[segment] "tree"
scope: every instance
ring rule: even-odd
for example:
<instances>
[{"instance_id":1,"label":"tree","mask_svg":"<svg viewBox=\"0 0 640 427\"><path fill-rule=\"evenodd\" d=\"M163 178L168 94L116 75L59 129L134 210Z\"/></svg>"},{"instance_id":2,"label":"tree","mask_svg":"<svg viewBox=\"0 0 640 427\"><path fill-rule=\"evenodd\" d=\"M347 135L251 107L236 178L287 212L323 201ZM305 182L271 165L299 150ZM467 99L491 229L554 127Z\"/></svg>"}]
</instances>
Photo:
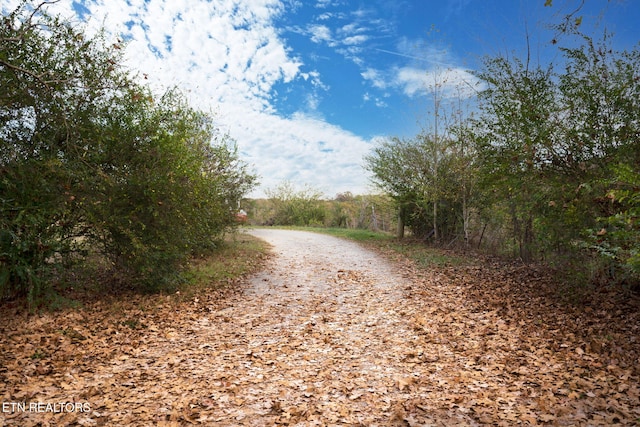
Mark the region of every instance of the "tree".
<instances>
[{"instance_id":1,"label":"tree","mask_svg":"<svg viewBox=\"0 0 640 427\"><path fill-rule=\"evenodd\" d=\"M529 64L516 59L510 61L503 57L485 59L484 70L478 75L487 83L487 89L480 94L481 124L476 128L481 134L476 139L479 143L477 150L480 156L483 185L500 200L506 203L512 223L512 231L518 250L519 257L528 263L532 258L535 240L534 221L547 199L545 193L548 189L545 180L545 170L550 160L549 156L554 139L557 94L551 68L541 68L529 69Z\"/></svg>"},{"instance_id":2,"label":"tree","mask_svg":"<svg viewBox=\"0 0 640 427\"><path fill-rule=\"evenodd\" d=\"M90 40L78 29L46 12L47 1L36 5L24 0L14 12L2 17L0 29L0 139L0 288L5 296L26 296L31 303L40 294L50 291L53 273L85 260L89 251L96 247L111 263L114 272L123 282L136 287L156 288L177 279L185 260L195 251L213 247L225 230L232 226L237 202L256 182L239 158L229 137L218 135L210 116L189 107L182 96L175 90L157 98L122 67L122 42L107 44L101 34Z\"/></svg>"},{"instance_id":3,"label":"tree","mask_svg":"<svg viewBox=\"0 0 640 427\"><path fill-rule=\"evenodd\" d=\"M307 185L302 190L296 190L292 183L288 181L285 181L274 189L266 191L273 208L273 222L277 225L295 225L300 226L323 225L326 215L325 207L322 201L322 192Z\"/></svg>"},{"instance_id":4,"label":"tree","mask_svg":"<svg viewBox=\"0 0 640 427\"><path fill-rule=\"evenodd\" d=\"M383 142L372 150L374 151L365 157L365 168L372 173L372 181L379 188L387 193L395 200L398 207L398 226L397 237L402 238L404 234L404 228L409 218L410 212L415 204L417 191L413 177L413 169L406 161L407 153L414 142L395 137Z\"/></svg>"},{"instance_id":5,"label":"tree","mask_svg":"<svg viewBox=\"0 0 640 427\"><path fill-rule=\"evenodd\" d=\"M451 194L457 194L461 206L460 213L462 224L462 231L465 248L469 246L471 241L471 223L473 212L479 210L480 200L478 188L478 170L477 153L475 149L476 136L473 131L472 119L467 120L461 120L451 127L452 140L451 149L453 153L450 157L450 161L446 168L449 171L453 187L448 190Z\"/></svg>"},{"instance_id":6,"label":"tree","mask_svg":"<svg viewBox=\"0 0 640 427\"><path fill-rule=\"evenodd\" d=\"M415 235L425 238L435 237L437 230L440 230L439 237L446 239L455 238L458 226L457 213L459 209L461 191L457 187L460 182L455 176L459 162L456 158L460 152L454 148L453 140L441 138L438 142L434 140L432 135L422 133L411 139L391 138L373 149L373 153L365 157L365 167L372 172L372 181L396 201L400 216L399 235L406 222ZM434 204L442 207L434 210ZM441 210L442 215L437 213Z\"/></svg>"},{"instance_id":7,"label":"tree","mask_svg":"<svg viewBox=\"0 0 640 427\"><path fill-rule=\"evenodd\" d=\"M576 225L572 229L587 236L587 246L598 253L609 265L607 269L611 279L621 282L631 282L637 285L640 281L640 270L638 260L638 243L640 239L640 228L638 224L640 157L640 80L638 73L640 66L640 48L620 52L612 49L608 34L598 43L579 33L584 42L580 47L563 50L568 59L566 70L560 81L563 102L565 106L564 127L561 149L565 159L560 170L564 181L572 183L579 190L573 197L564 199L563 203L579 213L566 218Z\"/></svg>"},{"instance_id":8,"label":"tree","mask_svg":"<svg viewBox=\"0 0 640 427\"><path fill-rule=\"evenodd\" d=\"M82 197L85 221L90 224L90 237L117 268L118 273L153 288L172 280L193 251L211 249L227 227L233 226L235 210L242 195L251 188L255 179L238 159L234 146L230 146L227 137L221 136L218 142L210 119L207 115L189 108L181 96L173 91L158 99L153 99L150 94L142 96L125 96L116 103L123 109L112 108L101 136L102 150L95 150L92 164L100 165L101 173Z\"/></svg>"},{"instance_id":9,"label":"tree","mask_svg":"<svg viewBox=\"0 0 640 427\"><path fill-rule=\"evenodd\" d=\"M334 200L328 201L328 204L331 209L327 222L329 226L334 227L357 229L367 229L387 232L392 228L398 227L395 223L395 210L392 200L384 195L354 195L349 192L337 194Z\"/></svg>"},{"instance_id":10,"label":"tree","mask_svg":"<svg viewBox=\"0 0 640 427\"><path fill-rule=\"evenodd\" d=\"M43 290L44 282L53 270L72 261L79 249L77 243L82 227L74 187L89 177L85 155L90 152L87 130L95 127L96 111L105 103L106 95L123 87L123 74L113 66L119 58L115 47L99 48L100 36L91 41L56 17L49 16L44 9L47 2L34 6L24 0L15 11L3 17L0 26L0 84L3 89L0 95L0 210L0 232L2 243L0 259L0 285L5 295L28 294L30 301Z\"/></svg>"},{"instance_id":11,"label":"tree","mask_svg":"<svg viewBox=\"0 0 640 427\"><path fill-rule=\"evenodd\" d=\"M500 57L488 59L480 76L488 83L488 89L481 94L480 105L483 117L474 127L481 166L482 183L487 193L496 196L493 205L495 209L505 202L512 219L512 231L520 250L518 255L525 260L530 259L534 248L541 253L575 252L576 247L589 247L602 255L611 265L605 269L612 275L616 268L626 272L622 276L628 276L635 254L633 247L638 237L634 217L636 185L633 176L640 161L639 139L640 135L639 99L640 87L637 71L640 67L640 53L637 49L620 52L612 50L608 32L598 43L580 32L579 24L565 25L560 30L570 32L583 42L576 48L561 48L565 61L564 72L558 73L539 67L532 71L523 62Z\"/></svg>"}]
</instances>

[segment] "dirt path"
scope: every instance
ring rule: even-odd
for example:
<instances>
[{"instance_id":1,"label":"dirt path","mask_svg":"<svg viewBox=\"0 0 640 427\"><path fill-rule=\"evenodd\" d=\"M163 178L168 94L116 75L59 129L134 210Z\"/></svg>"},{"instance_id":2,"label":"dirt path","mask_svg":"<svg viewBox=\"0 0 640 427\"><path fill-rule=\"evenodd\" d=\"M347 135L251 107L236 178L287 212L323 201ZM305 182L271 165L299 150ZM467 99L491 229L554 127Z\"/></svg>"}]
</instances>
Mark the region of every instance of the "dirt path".
<instances>
[{"instance_id":1,"label":"dirt path","mask_svg":"<svg viewBox=\"0 0 640 427\"><path fill-rule=\"evenodd\" d=\"M21 354L35 354L28 360L7 363L3 378L12 387L3 390L3 403L76 402L90 406L90 411L37 411L8 411L0 414L0 425L147 425L151 422L172 425L200 424L221 426L300 425L389 425L406 417L402 402L419 395L411 386L421 374L408 359L412 336L402 304L403 279L385 260L353 243L315 233L275 230L254 230L250 232L272 244L276 255L264 271L252 279L244 293L224 309L209 306L196 299L184 313L172 313L167 324L141 309L119 324L86 317L82 312L70 313L65 321L79 326L59 332L55 315L33 318L7 338Z\"/></svg>"},{"instance_id":2,"label":"dirt path","mask_svg":"<svg viewBox=\"0 0 640 427\"><path fill-rule=\"evenodd\" d=\"M0 326L0 342L4 350L0 357L0 426L114 425L305 426L542 425L591 425L632 424L640 419L640 394L635 364L622 363L618 347L633 334L593 339L586 343L578 333L545 326L545 318L517 317L508 300L509 290L494 301L469 299L469 292L483 276L495 293L512 280L509 275L496 276L485 267L474 267L465 272L454 270L447 276L437 272L412 271L410 264L389 264L379 256L348 241L306 232L260 229L250 233L273 244L275 255L263 272L254 277L237 297L222 302L195 298L177 309L170 303L152 310L130 308L117 322L111 307L74 311L65 314L35 317L17 325ZM13 405L22 402L46 405L26 412ZM526 302L541 307L543 299ZM79 403L81 410L68 410ZM538 278L526 276L535 285Z\"/></svg>"},{"instance_id":3,"label":"dirt path","mask_svg":"<svg viewBox=\"0 0 640 427\"><path fill-rule=\"evenodd\" d=\"M251 364L257 376L263 376L264 380L252 404L254 411L250 424L271 424L276 420L291 418L312 425L342 424L385 425L394 420L401 421L405 415L402 403L410 397L417 397L410 386L420 375L413 363L407 363L407 345L413 336L402 302L403 287L407 286L399 272L378 256L353 243L327 236L304 232L275 230L255 230L251 233L273 244L278 255L269 269L255 278L244 308L236 306L228 309L236 314L239 308L247 313L239 322L252 326L240 340L233 340L233 348L244 347L258 360ZM230 409L242 415L247 408Z\"/></svg>"}]
</instances>

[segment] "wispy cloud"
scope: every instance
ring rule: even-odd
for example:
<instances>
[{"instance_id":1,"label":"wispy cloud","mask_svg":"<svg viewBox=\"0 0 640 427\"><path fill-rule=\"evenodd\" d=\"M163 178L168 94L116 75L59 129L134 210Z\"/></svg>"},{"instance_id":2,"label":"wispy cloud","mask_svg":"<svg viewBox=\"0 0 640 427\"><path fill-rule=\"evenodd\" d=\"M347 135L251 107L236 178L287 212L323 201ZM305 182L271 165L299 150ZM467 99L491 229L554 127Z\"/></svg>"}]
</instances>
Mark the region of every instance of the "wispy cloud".
<instances>
[{"instance_id":1,"label":"wispy cloud","mask_svg":"<svg viewBox=\"0 0 640 427\"><path fill-rule=\"evenodd\" d=\"M330 28L325 25L312 25L307 29L311 36L311 40L315 43L325 42L329 44L334 44Z\"/></svg>"},{"instance_id":2,"label":"wispy cloud","mask_svg":"<svg viewBox=\"0 0 640 427\"><path fill-rule=\"evenodd\" d=\"M395 70L394 84L402 89L406 95L412 97L420 95L432 95L436 93L440 96L446 99L451 98L467 98L475 96L482 88L481 81L475 76L467 70L457 67L438 68L427 70L410 67L403 67Z\"/></svg>"},{"instance_id":3,"label":"wispy cloud","mask_svg":"<svg viewBox=\"0 0 640 427\"><path fill-rule=\"evenodd\" d=\"M160 91L173 86L183 88L194 107L215 113L217 124L234 138L244 159L254 166L261 178L262 188L253 195L261 196L265 188L273 187L285 179L315 184L329 195L343 191L366 192L367 179L360 165L362 157L370 149L370 142L339 127L327 123L318 112L319 93L328 89L317 71L304 70L304 61L287 47L273 21L285 10L281 0L235 0L211 2L204 0L131 0L127 1L85 0L82 18L74 11L69 1L49 5L49 10L77 20L88 19L85 25L88 33L95 33L104 25L114 39L121 37L127 40L126 59L129 67L148 76L147 82ZM285 117L281 116L274 106L275 86L294 82L303 82L310 86L298 113ZM316 25L311 28L310 34L317 42L331 43L334 37L328 26ZM318 7L330 7L330 1L318 1ZM6 7L12 9L20 0L7 0L13 2Z\"/></svg>"},{"instance_id":4,"label":"wispy cloud","mask_svg":"<svg viewBox=\"0 0 640 427\"><path fill-rule=\"evenodd\" d=\"M368 68L360 74L367 81L371 82L372 86L379 89L386 89L389 85L387 81L381 74L381 72L372 68Z\"/></svg>"},{"instance_id":5,"label":"wispy cloud","mask_svg":"<svg viewBox=\"0 0 640 427\"><path fill-rule=\"evenodd\" d=\"M456 97L467 98L475 96L483 87L480 80L468 70L454 65L446 66L437 64L429 67L409 66L398 66L385 70L379 70L372 68L368 68L360 74L372 87L383 90L394 88L400 90L408 97L429 96L436 92L443 98L452 98Z\"/></svg>"},{"instance_id":6,"label":"wispy cloud","mask_svg":"<svg viewBox=\"0 0 640 427\"><path fill-rule=\"evenodd\" d=\"M368 92L366 92L363 96L363 101L367 102L373 102L376 107L380 108L384 108L388 107L388 105L384 100L379 97L375 96L373 96Z\"/></svg>"},{"instance_id":7,"label":"wispy cloud","mask_svg":"<svg viewBox=\"0 0 640 427\"><path fill-rule=\"evenodd\" d=\"M395 49L374 48L374 50L382 54L396 57L400 60L398 64L385 70L367 69L362 75L374 88L385 89L394 87L409 97L424 96L432 95L436 90L441 97L446 98L458 97L467 98L475 96L482 88L480 80L468 70L459 65L459 61L443 47L431 40L400 38L396 44Z\"/></svg>"},{"instance_id":8,"label":"wispy cloud","mask_svg":"<svg viewBox=\"0 0 640 427\"><path fill-rule=\"evenodd\" d=\"M315 6L316 8L323 9L328 7L332 4L332 0L317 0Z\"/></svg>"},{"instance_id":9,"label":"wispy cloud","mask_svg":"<svg viewBox=\"0 0 640 427\"><path fill-rule=\"evenodd\" d=\"M365 42L369 39L369 37L365 35L355 35L353 36L349 36L344 38L342 42L346 45L357 45L361 44Z\"/></svg>"},{"instance_id":10,"label":"wispy cloud","mask_svg":"<svg viewBox=\"0 0 640 427\"><path fill-rule=\"evenodd\" d=\"M375 38L374 33L378 37L387 31L387 23L378 17L373 9L360 8L347 12L343 8L339 11L332 11L336 5L329 1L323 1L315 6L326 11L315 17L315 21L303 28L297 27L292 31L308 36L315 44L324 44L343 56L359 65L364 65L366 61L363 57L364 45L370 40Z\"/></svg>"}]
</instances>

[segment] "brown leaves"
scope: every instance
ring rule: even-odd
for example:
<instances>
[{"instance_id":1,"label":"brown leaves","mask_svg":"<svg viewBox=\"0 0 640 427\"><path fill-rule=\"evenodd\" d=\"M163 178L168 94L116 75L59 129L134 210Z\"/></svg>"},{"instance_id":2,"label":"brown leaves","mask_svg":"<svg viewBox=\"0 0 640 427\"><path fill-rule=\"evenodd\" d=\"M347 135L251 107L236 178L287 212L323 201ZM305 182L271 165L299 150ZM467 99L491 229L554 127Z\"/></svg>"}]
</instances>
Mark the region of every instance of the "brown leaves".
<instances>
[{"instance_id":1,"label":"brown leaves","mask_svg":"<svg viewBox=\"0 0 640 427\"><path fill-rule=\"evenodd\" d=\"M386 425L409 426L434 425L590 425L633 424L640 416L640 396L638 366L637 314L618 301L614 305L607 294L583 307L559 304L553 293L553 280L542 271L510 265L472 266L424 271L407 262L396 265L405 278L308 259L288 266L270 265L268 277L258 276L244 295L221 300L219 295L202 294L166 304L161 296L153 304L142 298L111 305L98 303L78 311L4 322L0 333L0 400L7 402L86 401L92 409L86 413L51 414L25 413L0 414L0 418L6 425L214 425L225 426L284 425Z\"/></svg>"},{"instance_id":2,"label":"brown leaves","mask_svg":"<svg viewBox=\"0 0 640 427\"><path fill-rule=\"evenodd\" d=\"M437 370L430 378L433 388L432 399L422 403L436 410L451 409L466 414L480 423L512 423L519 422L561 424L589 424L634 423L639 414L637 357L640 343L636 341L638 314L628 309L618 310L617 315L561 302L553 288L555 284L552 277L534 268L504 265L495 268L475 267L439 269L424 276L421 289L414 287L412 291L424 307L412 320L412 329L432 348L425 350L440 357ZM614 303L604 300L599 303L603 308ZM624 344L624 348L614 350L614 346Z\"/></svg>"}]
</instances>

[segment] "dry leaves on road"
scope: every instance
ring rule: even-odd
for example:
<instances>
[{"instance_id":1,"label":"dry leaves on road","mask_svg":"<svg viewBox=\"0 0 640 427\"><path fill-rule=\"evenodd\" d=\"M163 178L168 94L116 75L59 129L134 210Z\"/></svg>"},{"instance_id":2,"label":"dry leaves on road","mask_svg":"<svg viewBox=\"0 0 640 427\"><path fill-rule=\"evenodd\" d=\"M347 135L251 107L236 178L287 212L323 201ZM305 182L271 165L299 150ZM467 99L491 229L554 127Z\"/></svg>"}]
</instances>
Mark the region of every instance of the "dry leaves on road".
<instances>
[{"instance_id":1,"label":"dry leaves on road","mask_svg":"<svg viewBox=\"0 0 640 427\"><path fill-rule=\"evenodd\" d=\"M231 426L289 425L310 426L351 425L371 426L472 425L587 425L636 424L640 418L638 379L637 309L601 306L586 312L554 304L534 289L546 289L549 278L530 269L515 269L504 265L442 269L425 273L406 260L398 260L393 268L386 266L381 258L350 243L304 236L300 247L282 251L274 241L278 257L238 293L225 297L199 295L189 302L160 304L145 310L143 301L122 302L123 313L99 303L80 311L4 322L1 331L0 399L4 402L87 402L91 411L58 413L13 412L0 414L0 425L208 425ZM333 256L318 251L330 244Z\"/></svg>"}]
</instances>

